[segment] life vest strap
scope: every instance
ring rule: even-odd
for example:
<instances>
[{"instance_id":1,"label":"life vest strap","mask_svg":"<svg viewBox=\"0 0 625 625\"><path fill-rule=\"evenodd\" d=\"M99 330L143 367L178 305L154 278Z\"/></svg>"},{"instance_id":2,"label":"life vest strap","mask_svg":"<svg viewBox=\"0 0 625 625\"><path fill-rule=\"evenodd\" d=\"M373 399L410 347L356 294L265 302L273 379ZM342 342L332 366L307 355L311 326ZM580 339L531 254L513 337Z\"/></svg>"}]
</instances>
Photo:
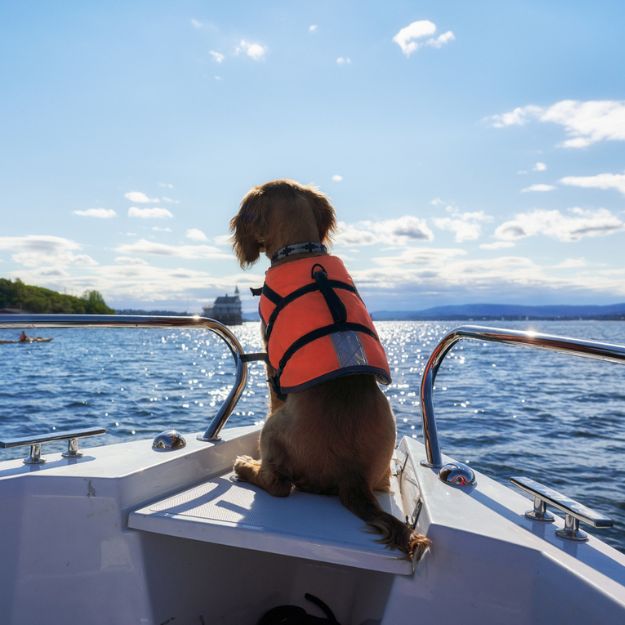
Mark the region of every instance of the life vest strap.
<instances>
[{"instance_id":1,"label":"life vest strap","mask_svg":"<svg viewBox=\"0 0 625 625\"><path fill-rule=\"evenodd\" d=\"M297 351L313 341L337 332L351 331L364 333L379 341L376 332L367 326L357 323L342 321L344 322L336 322L332 324L318 328L306 334L295 341L288 347L280 361L275 375L273 381L274 387L279 394L280 392L280 377L289 360Z\"/></svg>"},{"instance_id":2,"label":"life vest strap","mask_svg":"<svg viewBox=\"0 0 625 625\"><path fill-rule=\"evenodd\" d=\"M254 297L264 296L275 304L278 304L282 299L282 297L268 286L265 282L262 287L250 287L251 292Z\"/></svg>"},{"instance_id":3,"label":"life vest strap","mask_svg":"<svg viewBox=\"0 0 625 625\"><path fill-rule=\"evenodd\" d=\"M327 273L323 267L319 265L314 265L312 271L312 275L331 313L334 323L344 323L347 319L347 311L345 306L330 284L328 278Z\"/></svg>"}]
</instances>

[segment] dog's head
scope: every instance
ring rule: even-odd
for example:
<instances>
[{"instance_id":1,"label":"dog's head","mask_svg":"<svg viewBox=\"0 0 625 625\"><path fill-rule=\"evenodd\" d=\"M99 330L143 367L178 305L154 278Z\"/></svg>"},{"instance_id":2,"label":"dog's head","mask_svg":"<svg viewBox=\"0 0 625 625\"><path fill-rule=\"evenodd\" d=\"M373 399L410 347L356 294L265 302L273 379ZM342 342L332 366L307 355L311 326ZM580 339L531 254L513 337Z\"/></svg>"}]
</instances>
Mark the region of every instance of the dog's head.
<instances>
[{"instance_id":1,"label":"dog's head","mask_svg":"<svg viewBox=\"0 0 625 625\"><path fill-rule=\"evenodd\" d=\"M336 225L335 212L325 195L312 186L300 184L291 180L274 180L253 188L243 198L238 214L231 219L230 226L235 254L242 267L250 266L257 261L261 252L265 252L269 256L287 244L307 241L327 243Z\"/></svg>"}]
</instances>

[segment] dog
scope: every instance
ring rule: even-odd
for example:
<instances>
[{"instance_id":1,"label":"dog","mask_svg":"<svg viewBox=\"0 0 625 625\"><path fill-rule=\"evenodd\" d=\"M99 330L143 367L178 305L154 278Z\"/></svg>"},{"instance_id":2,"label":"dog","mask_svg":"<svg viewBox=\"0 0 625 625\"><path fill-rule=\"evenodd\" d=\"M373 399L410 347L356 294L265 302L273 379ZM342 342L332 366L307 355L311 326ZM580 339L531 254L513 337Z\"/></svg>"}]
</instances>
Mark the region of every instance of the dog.
<instances>
[{"instance_id":1,"label":"dog","mask_svg":"<svg viewBox=\"0 0 625 625\"><path fill-rule=\"evenodd\" d=\"M252 266L264 252L272 262L262 290L260 307L263 335L268 354L267 372L270 382L270 412L260 436L260 460L240 455L233 466L238 479L255 484L274 496L288 497L293 487L306 492L338 496L343 505L381 535L379 542L419 559L430 544L430 540L380 508L373 491L390 491L390 464L396 440L396 423L390 406L377 381L390 382L388 365L369 316L340 260L327 254L326 247L336 227L335 211L326 197L314 187L284 179L269 182L251 189L242 200L239 211L230 223L234 252L242 268ZM332 372L332 363L338 359L345 368ZM296 371L297 367L313 367L313 372ZM298 338L297 329L306 334Z\"/></svg>"}]
</instances>

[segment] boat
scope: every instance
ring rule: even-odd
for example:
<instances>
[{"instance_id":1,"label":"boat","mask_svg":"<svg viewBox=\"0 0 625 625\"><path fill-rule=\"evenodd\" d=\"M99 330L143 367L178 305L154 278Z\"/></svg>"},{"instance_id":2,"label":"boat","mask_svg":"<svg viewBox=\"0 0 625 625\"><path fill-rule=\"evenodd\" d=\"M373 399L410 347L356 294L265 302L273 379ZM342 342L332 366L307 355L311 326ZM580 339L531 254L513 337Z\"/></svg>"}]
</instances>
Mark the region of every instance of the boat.
<instances>
[{"instance_id":1,"label":"boat","mask_svg":"<svg viewBox=\"0 0 625 625\"><path fill-rule=\"evenodd\" d=\"M27 339L22 341L18 340L0 340L0 344L22 344L41 343L45 343L50 342L54 339L50 337L46 338L42 337L28 337Z\"/></svg>"},{"instance_id":2,"label":"boat","mask_svg":"<svg viewBox=\"0 0 625 625\"><path fill-rule=\"evenodd\" d=\"M238 287L235 287L234 295L226 295L217 297L212 305L203 307L203 316L214 319L226 325L242 325L242 307Z\"/></svg>"},{"instance_id":3,"label":"boat","mask_svg":"<svg viewBox=\"0 0 625 625\"><path fill-rule=\"evenodd\" d=\"M439 625L444 624L485 625L614 625L625 622L625 556L580 526L607 527L612 521L552 488L549 474L540 478L545 484L521 475L511 476L510 488L443 454L439 444L433 405L434 383L439 366L456 342L473 340L549 350L625 364L625 347L544 334L466 325L449 332L434 349L426 365L420 387L425 443L409 437L400 439L391 465L393 492L378 495L382 506L432 539L432 546L418 562L381 546L358 519L339 504L337 498L297 492L278 499L233 477L232 466L236 455L256 453L259 427L227 427L227 421L245 386L250 365L265 358L263 353L246 354L232 331L214 320L198 317L68 316L24 316L0 321L0 328L132 327L139 328L204 328L224 340L232 355L236 380L225 401L201 433L166 431L150 439L80 449L80 440L105 433L99 426L0 440L0 447L27 449L27 458L0 462L0 622L12 625L80 623L84 625L230 625L323 622L345 625ZM62 453L45 453L50 441L64 441L68 449Z\"/></svg>"}]
</instances>

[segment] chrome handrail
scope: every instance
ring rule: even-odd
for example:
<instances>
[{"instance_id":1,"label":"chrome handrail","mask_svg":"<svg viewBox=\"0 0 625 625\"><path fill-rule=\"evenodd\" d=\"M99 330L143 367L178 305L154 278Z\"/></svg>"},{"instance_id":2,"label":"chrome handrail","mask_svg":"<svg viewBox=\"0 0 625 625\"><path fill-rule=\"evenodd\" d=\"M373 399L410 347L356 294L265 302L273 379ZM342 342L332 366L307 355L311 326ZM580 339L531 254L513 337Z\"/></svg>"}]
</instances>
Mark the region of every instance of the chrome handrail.
<instances>
[{"instance_id":1,"label":"chrome handrail","mask_svg":"<svg viewBox=\"0 0 625 625\"><path fill-rule=\"evenodd\" d=\"M532 331L524 331L468 325L457 328L445 335L434 349L424 369L421 384L421 405L427 462L422 463L428 466L439 469L442 465L442 458L438 438L432 399L434 382L439 368L444 358L456 343L463 339L469 339L531 347L569 353L585 357L625 364L625 346L539 333Z\"/></svg>"},{"instance_id":2,"label":"chrome handrail","mask_svg":"<svg viewBox=\"0 0 625 625\"><path fill-rule=\"evenodd\" d=\"M247 363L252 360L263 360L264 354L245 354L236 336L223 324L213 319L197 316L162 316L140 315L62 315L44 314L40 315L14 314L0 315L0 329L47 328L89 327L124 328L138 328L193 327L204 328L218 335L227 345L234 359L235 365L235 382L228 396L204 432L197 438L206 441L214 441L219 439L219 434L236 405L247 382Z\"/></svg>"},{"instance_id":3,"label":"chrome handrail","mask_svg":"<svg viewBox=\"0 0 625 625\"><path fill-rule=\"evenodd\" d=\"M30 465L42 464L46 462L42 455L42 444L55 441L68 441L68 446L67 451L63 452L62 456L69 459L75 459L83 456L78 447L78 441L81 439L106 433L106 429L102 427L91 427L68 430L60 432L56 431L50 433L35 435L29 435L0 441L0 448L6 449L26 446L30 447L30 455L24 459L24 463Z\"/></svg>"}]
</instances>

